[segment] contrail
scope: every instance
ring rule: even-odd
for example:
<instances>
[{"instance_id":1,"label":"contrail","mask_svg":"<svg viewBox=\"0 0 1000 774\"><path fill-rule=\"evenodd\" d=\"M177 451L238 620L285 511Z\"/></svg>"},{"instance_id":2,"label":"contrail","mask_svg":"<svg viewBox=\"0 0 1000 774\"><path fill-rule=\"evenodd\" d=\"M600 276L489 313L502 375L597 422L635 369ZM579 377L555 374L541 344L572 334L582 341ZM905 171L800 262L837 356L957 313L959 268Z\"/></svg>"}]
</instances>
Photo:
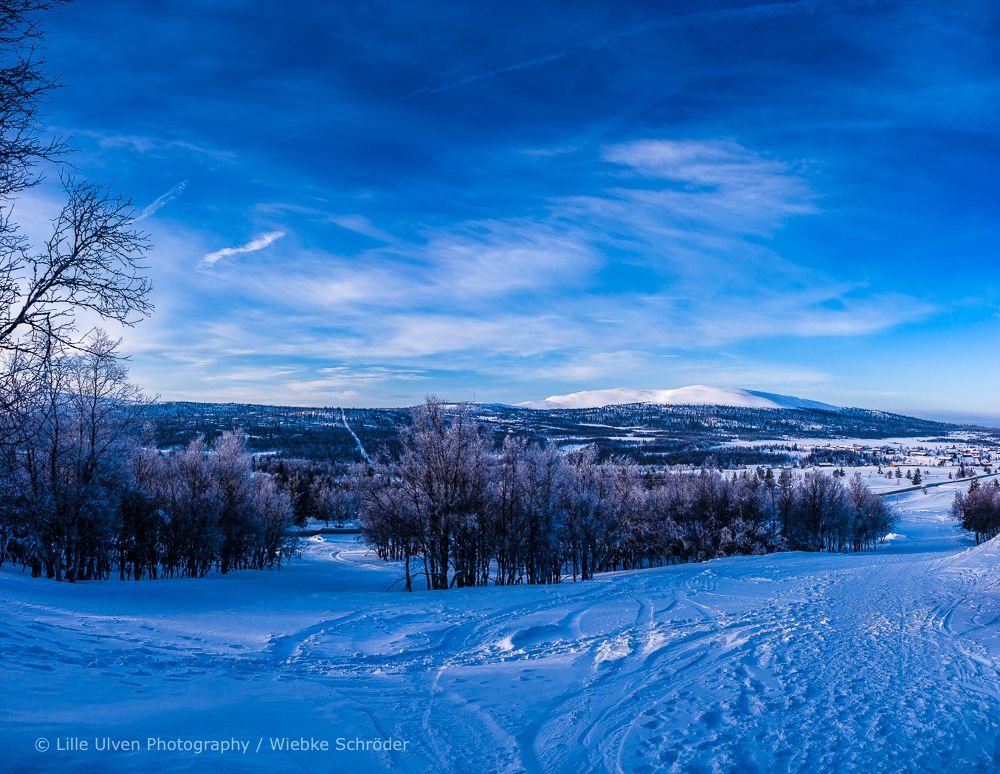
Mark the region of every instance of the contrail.
<instances>
[{"instance_id":1,"label":"contrail","mask_svg":"<svg viewBox=\"0 0 1000 774\"><path fill-rule=\"evenodd\" d=\"M424 87L389 103L394 104L410 100L416 97L434 94L446 91L481 80L510 72L533 67L564 58L569 55L569 51L544 56L523 62L471 75L451 83L435 87Z\"/></svg>"},{"instance_id":2,"label":"contrail","mask_svg":"<svg viewBox=\"0 0 1000 774\"><path fill-rule=\"evenodd\" d=\"M420 88L389 103L396 104L422 96L437 94L492 77L538 66L566 58L587 48L598 48L625 38L645 34L649 32L682 26L694 21L752 17L775 16L821 8L831 4L822 0L793 0L789 2L769 3L710 11L699 11L656 20L635 28L594 38L569 50L545 55L522 62L473 74L447 84Z\"/></svg>"},{"instance_id":3,"label":"contrail","mask_svg":"<svg viewBox=\"0 0 1000 774\"><path fill-rule=\"evenodd\" d=\"M345 428L351 435L355 441L359 452L364 461L372 465L372 460L366 451L361 441L349 425L343 407L341 410L343 424Z\"/></svg>"},{"instance_id":4,"label":"contrail","mask_svg":"<svg viewBox=\"0 0 1000 774\"><path fill-rule=\"evenodd\" d=\"M779 16L795 12L814 10L831 5L825 0L793 0L789 2L768 3L732 8L707 11L698 11L652 21L635 28L598 37L589 42L591 47L598 47L625 38L663 29L682 26L693 21L730 19L734 18Z\"/></svg>"},{"instance_id":5,"label":"contrail","mask_svg":"<svg viewBox=\"0 0 1000 774\"><path fill-rule=\"evenodd\" d=\"M184 180L174 186L147 206L141 212L134 220L138 222L145 220L154 214L159 210L182 194L188 183L188 180Z\"/></svg>"}]
</instances>

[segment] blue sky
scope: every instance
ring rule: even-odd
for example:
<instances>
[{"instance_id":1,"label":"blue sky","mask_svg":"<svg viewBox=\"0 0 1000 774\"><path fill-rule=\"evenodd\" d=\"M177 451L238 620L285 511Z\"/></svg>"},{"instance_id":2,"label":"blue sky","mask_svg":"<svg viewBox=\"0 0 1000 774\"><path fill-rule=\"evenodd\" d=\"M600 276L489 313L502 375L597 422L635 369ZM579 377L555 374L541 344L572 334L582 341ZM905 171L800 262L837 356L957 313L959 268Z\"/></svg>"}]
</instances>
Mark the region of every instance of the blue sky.
<instances>
[{"instance_id":1,"label":"blue sky","mask_svg":"<svg viewBox=\"0 0 1000 774\"><path fill-rule=\"evenodd\" d=\"M109 2L74 3L53 20L48 60L66 83L48 117L52 131L72 137L76 170L133 192L156 247L151 259L156 315L124 335L136 382L165 399L230 400L319 405L402 405L434 393L454 399L512 402L583 389L619 386L662 388L701 383L760 388L842 404L931 413L999 414L1000 276L996 254L1000 239L1000 10L995 2L951 2L609 3L389 3ZM45 185L21 205L36 220L57 200Z\"/></svg>"}]
</instances>

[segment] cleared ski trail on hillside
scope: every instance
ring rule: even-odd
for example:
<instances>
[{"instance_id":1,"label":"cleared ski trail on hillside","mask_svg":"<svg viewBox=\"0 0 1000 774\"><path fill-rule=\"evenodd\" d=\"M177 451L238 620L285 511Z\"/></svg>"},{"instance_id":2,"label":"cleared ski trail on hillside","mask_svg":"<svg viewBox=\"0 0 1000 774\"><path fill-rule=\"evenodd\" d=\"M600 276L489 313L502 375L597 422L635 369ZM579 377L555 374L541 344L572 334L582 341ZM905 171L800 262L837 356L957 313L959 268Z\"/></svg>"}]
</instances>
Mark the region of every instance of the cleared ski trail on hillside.
<instances>
[{"instance_id":1,"label":"cleared ski trail on hillside","mask_svg":"<svg viewBox=\"0 0 1000 774\"><path fill-rule=\"evenodd\" d=\"M847 556L781 554L608 575L591 582L542 588L472 589L410 595L384 592L397 573L341 537L310 540L307 558L275 574L247 573L198 581L56 585L4 573L0 645L8 690L0 711L0 740L15 767L42 770L95 764L94 757L41 756L31 749L34 738L62 734L278 735L393 737L410 741L406 753L265 754L214 759L140 754L105 755L98 760L102 770L185 770L211 764L212 770L398 770L570 772L601 771L991 771L1000 763L1000 545L968 549L945 515L952 490L900 495L900 537L875 554Z\"/></svg>"},{"instance_id":2,"label":"cleared ski trail on hillside","mask_svg":"<svg viewBox=\"0 0 1000 774\"><path fill-rule=\"evenodd\" d=\"M355 442L357 450L363 461L370 464L372 461L360 439L350 425L347 419L345 410L341 408L341 415L342 423L344 427L352 437Z\"/></svg>"}]
</instances>

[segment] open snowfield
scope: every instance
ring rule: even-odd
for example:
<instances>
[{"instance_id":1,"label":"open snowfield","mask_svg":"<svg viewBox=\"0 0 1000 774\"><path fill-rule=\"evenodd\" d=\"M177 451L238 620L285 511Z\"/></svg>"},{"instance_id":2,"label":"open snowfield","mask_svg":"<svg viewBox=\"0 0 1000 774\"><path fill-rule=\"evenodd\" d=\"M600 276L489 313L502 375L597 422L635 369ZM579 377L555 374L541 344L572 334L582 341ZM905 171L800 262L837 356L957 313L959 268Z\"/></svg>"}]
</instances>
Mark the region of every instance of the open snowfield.
<instances>
[{"instance_id":1,"label":"open snowfield","mask_svg":"<svg viewBox=\"0 0 1000 774\"><path fill-rule=\"evenodd\" d=\"M603 576L592 582L551 587L455 590L441 594L385 592L401 573L366 554L349 536L310 539L303 557L277 573L249 572L198 580L58 584L0 572L0 643L4 698L0 706L0 769L7 771L78 770L211 771L556 771L993 771L1000 766L1000 544L972 549L946 516L956 485L898 496L902 518L894 538L875 554L836 556L795 553L749 557ZM248 752L148 751L149 737L165 740L242 740ZM407 749L388 752L337 750L337 739L397 739ZM271 752L271 737L329 740L327 752ZM95 751L95 744L105 737L137 741L140 751ZM89 750L58 750L86 740ZM36 751L38 738L47 739L49 750Z\"/></svg>"},{"instance_id":2,"label":"open snowfield","mask_svg":"<svg viewBox=\"0 0 1000 774\"><path fill-rule=\"evenodd\" d=\"M958 466L925 467L920 465L901 463L900 468L904 473L902 479L890 478L873 466L858 466L845 468L847 476L844 480L850 480L857 472L865 483L874 493L884 493L912 487L912 482L906 478L905 471L920 470L922 479L921 486L935 487L953 480L960 480ZM830 472L832 468L812 467L802 468L803 472ZM984 474L981 468L976 468L972 473L975 477L993 479L993 475ZM955 488L948 488L948 501L944 508L949 507ZM883 470L893 470L888 468Z\"/></svg>"}]
</instances>

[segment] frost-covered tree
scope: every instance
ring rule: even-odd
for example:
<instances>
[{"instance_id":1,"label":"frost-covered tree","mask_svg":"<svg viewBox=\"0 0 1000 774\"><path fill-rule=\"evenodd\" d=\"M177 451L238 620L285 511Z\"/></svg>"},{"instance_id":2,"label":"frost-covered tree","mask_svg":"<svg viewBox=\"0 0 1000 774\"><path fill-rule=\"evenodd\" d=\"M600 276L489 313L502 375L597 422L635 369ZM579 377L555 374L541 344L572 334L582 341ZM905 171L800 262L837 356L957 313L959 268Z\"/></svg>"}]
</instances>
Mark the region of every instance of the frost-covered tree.
<instances>
[{"instance_id":1,"label":"frost-covered tree","mask_svg":"<svg viewBox=\"0 0 1000 774\"><path fill-rule=\"evenodd\" d=\"M970 483L969 487L965 494L956 493L952 506L952 514L959 522L964 529L974 534L977 544L1000 534L1000 482L995 480L984 486L974 479Z\"/></svg>"},{"instance_id":2,"label":"frost-covered tree","mask_svg":"<svg viewBox=\"0 0 1000 774\"><path fill-rule=\"evenodd\" d=\"M812 471L798 478L791 469L744 471L730 476L709 465L695 471L644 471L622 459L601 459L594 445L564 453L553 444L539 445L508 435L495 450L465 411L452 411L433 399L415 412L413 426L404 432L400 459L381 458L375 465L356 468L361 525L367 540L384 558L404 560L406 588L422 574L429 590L461 585L558 583L565 577L586 580L603 571L638 568L737 554L759 554L782 549L845 551L873 549L891 529L893 513L857 476L845 486L843 477ZM423 572L413 572L414 563L423 564Z\"/></svg>"},{"instance_id":3,"label":"frost-covered tree","mask_svg":"<svg viewBox=\"0 0 1000 774\"><path fill-rule=\"evenodd\" d=\"M224 573L234 570L272 568L291 555L293 539L287 536L293 517L291 498L287 491L279 490L270 474L254 473L242 432L232 431L222 434L211 448L199 436L181 451L168 454L146 451L137 467L137 488L156 515L155 528L146 537L157 545L156 572L170 576L199 577L214 569ZM142 525L144 533L146 523L139 520L127 520Z\"/></svg>"},{"instance_id":4,"label":"frost-covered tree","mask_svg":"<svg viewBox=\"0 0 1000 774\"><path fill-rule=\"evenodd\" d=\"M110 571L107 546L114 541L126 459L133 449L141 426L139 411L145 399L127 380L127 371L116 353L116 343L100 332L90 336L82 353L54 358L45 369L46 382L37 402L24 411L34 430L31 436L4 449L2 484L4 491L2 511L3 535L9 557L17 553L22 561L31 565L33 572L53 578L73 580L105 577Z\"/></svg>"},{"instance_id":5,"label":"frost-covered tree","mask_svg":"<svg viewBox=\"0 0 1000 774\"><path fill-rule=\"evenodd\" d=\"M365 538L383 559L404 561L405 581L405 591L411 591L415 575L412 563L424 555L426 527L421 510L417 507L398 474L395 465L383 461L367 468L358 474L357 485L359 493L359 521ZM432 580L424 574L429 589Z\"/></svg>"},{"instance_id":6,"label":"frost-covered tree","mask_svg":"<svg viewBox=\"0 0 1000 774\"><path fill-rule=\"evenodd\" d=\"M432 398L414 412L413 422L402 434L399 464L385 466L374 474L380 479L368 485L378 496L369 491L364 496L366 512L363 527L373 543L382 544L388 524L415 524L420 531L419 548L429 589L447 589L452 582L459 586L484 584L489 577L492 553L488 551L487 496L491 458L479 427L465 411L449 417L442 403ZM403 515L395 504L398 500L405 504L406 511ZM411 538L405 538L404 545L409 546Z\"/></svg>"}]
</instances>

